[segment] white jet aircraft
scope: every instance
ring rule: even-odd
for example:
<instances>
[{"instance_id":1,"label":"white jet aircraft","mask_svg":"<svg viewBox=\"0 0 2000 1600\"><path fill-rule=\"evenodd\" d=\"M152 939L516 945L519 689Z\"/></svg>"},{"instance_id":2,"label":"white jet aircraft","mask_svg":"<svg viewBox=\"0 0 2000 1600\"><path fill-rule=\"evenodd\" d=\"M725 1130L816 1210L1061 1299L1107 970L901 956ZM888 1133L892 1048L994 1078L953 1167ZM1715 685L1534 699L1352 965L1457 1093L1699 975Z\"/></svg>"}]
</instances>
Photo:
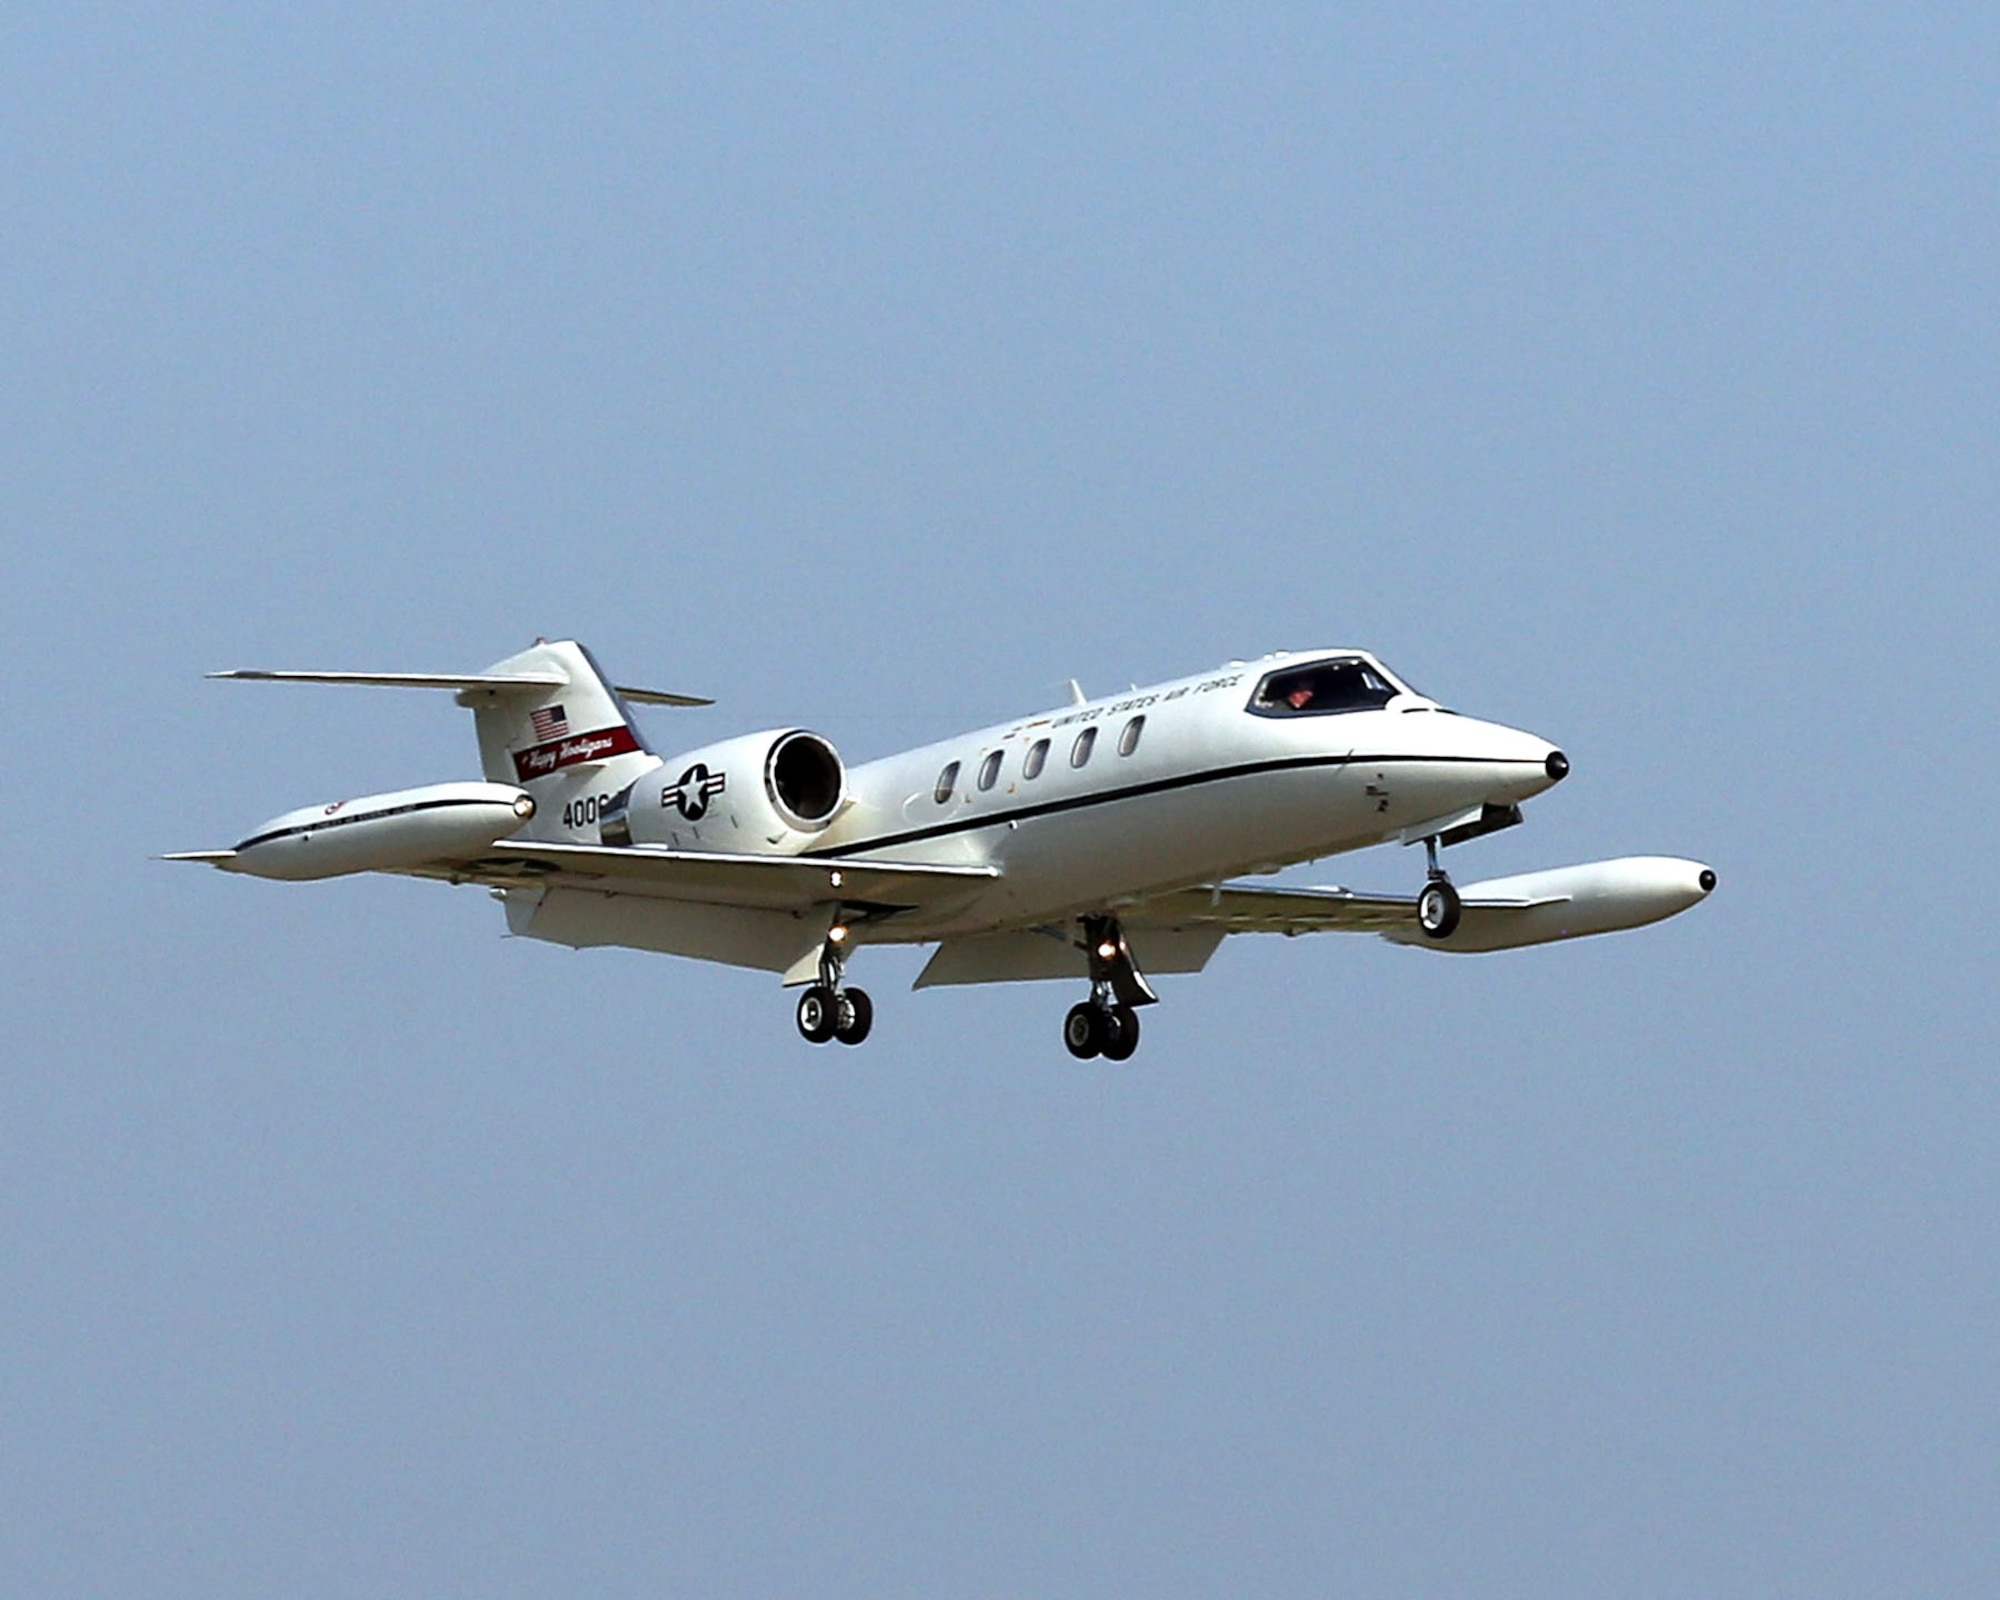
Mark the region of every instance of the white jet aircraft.
<instances>
[{"instance_id":1,"label":"white jet aircraft","mask_svg":"<svg viewBox=\"0 0 2000 1600\"><path fill-rule=\"evenodd\" d=\"M798 988L797 1028L808 1041L859 1044L873 1023L869 996L843 981L849 956L863 944L937 944L915 986L1058 978L1088 980L1088 997L1068 1010L1062 1038L1074 1057L1130 1058L1139 1040L1138 1009L1157 1000L1145 974L1199 972L1227 933L1351 930L1440 951L1486 952L1645 925L1687 909L1715 888L1715 873L1698 861L1636 856L1454 887L1437 851L1521 822L1521 804L1565 778L1570 762L1542 737L1456 714L1413 690L1371 654L1351 648L1288 652L1109 697L1089 699L1073 683L1071 704L849 769L825 737L797 728L748 734L662 760L628 707L708 705L696 697L614 687L578 642L541 642L477 675L238 671L214 677L445 688L473 712L486 781L446 783L291 811L258 827L233 849L171 855L261 877L300 880L373 870L490 887L513 933L575 947L627 946L769 970ZM1248 885L1229 879L1389 841L1426 846L1427 878L1414 895Z\"/></svg>"}]
</instances>

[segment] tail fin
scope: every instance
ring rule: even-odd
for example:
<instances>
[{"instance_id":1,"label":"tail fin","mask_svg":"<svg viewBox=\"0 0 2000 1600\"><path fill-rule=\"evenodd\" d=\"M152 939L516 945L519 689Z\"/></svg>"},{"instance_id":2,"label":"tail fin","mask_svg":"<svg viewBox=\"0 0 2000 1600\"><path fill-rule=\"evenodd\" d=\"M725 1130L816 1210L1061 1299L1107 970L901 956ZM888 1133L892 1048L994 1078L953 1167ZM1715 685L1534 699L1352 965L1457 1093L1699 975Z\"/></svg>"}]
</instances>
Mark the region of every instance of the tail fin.
<instances>
[{"instance_id":1,"label":"tail fin","mask_svg":"<svg viewBox=\"0 0 2000 1600\"><path fill-rule=\"evenodd\" d=\"M575 641L541 642L495 665L483 676L554 678L560 683L463 688L456 698L473 710L484 772L490 781L521 785L537 800L537 815L522 836L561 839L588 827L592 838L601 805L659 764L619 692L601 672L587 649Z\"/></svg>"}]
</instances>

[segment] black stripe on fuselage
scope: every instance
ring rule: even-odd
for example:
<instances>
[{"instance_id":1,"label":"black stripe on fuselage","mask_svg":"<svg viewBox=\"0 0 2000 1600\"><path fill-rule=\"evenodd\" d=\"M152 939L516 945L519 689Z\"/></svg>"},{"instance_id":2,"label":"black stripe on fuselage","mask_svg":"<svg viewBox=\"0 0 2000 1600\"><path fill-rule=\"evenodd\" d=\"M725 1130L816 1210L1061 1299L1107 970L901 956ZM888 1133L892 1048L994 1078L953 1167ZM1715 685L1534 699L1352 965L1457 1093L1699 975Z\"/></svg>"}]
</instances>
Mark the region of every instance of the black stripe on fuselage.
<instances>
[{"instance_id":1,"label":"black stripe on fuselage","mask_svg":"<svg viewBox=\"0 0 2000 1600\"><path fill-rule=\"evenodd\" d=\"M279 839L305 836L339 827L431 810L463 806L490 805L492 801L457 798L424 801L378 811L361 812L343 816L334 816L308 823L271 831L243 841L233 848L239 852Z\"/></svg>"},{"instance_id":2,"label":"black stripe on fuselage","mask_svg":"<svg viewBox=\"0 0 2000 1600\"><path fill-rule=\"evenodd\" d=\"M1395 764L1471 764L1540 767L1540 762L1503 761L1467 756L1317 755L1273 759L1187 773L1113 789L1102 790L971 817L962 817L899 833L880 835L861 841L800 852L806 857L837 858L1095 806L1124 801L1201 785L1280 772L1356 766L1383 766Z\"/></svg>"}]
</instances>

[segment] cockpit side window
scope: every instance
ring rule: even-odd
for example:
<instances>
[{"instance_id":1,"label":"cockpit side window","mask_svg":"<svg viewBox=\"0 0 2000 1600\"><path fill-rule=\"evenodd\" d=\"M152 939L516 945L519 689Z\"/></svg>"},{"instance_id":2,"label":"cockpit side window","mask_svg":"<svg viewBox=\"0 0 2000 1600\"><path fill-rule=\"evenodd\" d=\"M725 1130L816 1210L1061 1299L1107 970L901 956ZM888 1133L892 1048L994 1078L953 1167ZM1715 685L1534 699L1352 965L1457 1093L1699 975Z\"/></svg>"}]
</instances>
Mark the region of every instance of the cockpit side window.
<instances>
[{"instance_id":1,"label":"cockpit side window","mask_svg":"<svg viewBox=\"0 0 2000 1600\"><path fill-rule=\"evenodd\" d=\"M1285 668L1264 677L1247 709L1257 715L1290 717L1378 709L1401 692L1368 663L1356 658L1344 658Z\"/></svg>"}]
</instances>

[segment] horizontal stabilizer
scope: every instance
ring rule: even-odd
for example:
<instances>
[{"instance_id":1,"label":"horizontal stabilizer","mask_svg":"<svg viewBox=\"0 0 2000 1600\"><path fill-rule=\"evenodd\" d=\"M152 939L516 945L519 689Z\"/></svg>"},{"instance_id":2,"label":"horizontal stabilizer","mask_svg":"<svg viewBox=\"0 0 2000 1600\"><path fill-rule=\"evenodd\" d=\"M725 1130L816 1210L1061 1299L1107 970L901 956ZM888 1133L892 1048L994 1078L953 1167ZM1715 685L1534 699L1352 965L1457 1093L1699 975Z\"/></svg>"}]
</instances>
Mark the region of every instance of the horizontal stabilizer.
<instances>
[{"instance_id":1,"label":"horizontal stabilizer","mask_svg":"<svg viewBox=\"0 0 2000 1600\"><path fill-rule=\"evenodd\" d=\"M678 707L703 707L715 705L714 699L618 685L614 692L627 701L638 704Z\"/></svg>"},{"instance_id":2,"label":"horizontal stabilizer","mask_svg":"<svg viewBox=\"0 0 2000 1600\"><path fill-rule=\"evenodd\" d=\"M247 669L207 673L211 679L444 689L459 691L525 692L565 687L572 681L565 674L548 672L453 674ZM613 691L631 703L677 707L703 707L715 704L713 699L620 685Z\"/></svg>"},{"instance_id":3,"label":"horizontal stabilizer","mask_svg":"<svg viewBox=\"0 0 2000 1600\"><path fill-rule=\"evenodd\" d=\"M241 669L206 674L212 679L427 688L458 690L527 691L566 686L570 679L555 673L479 674L380 673L367 672Z\"/></svg>"}]
</instances>

